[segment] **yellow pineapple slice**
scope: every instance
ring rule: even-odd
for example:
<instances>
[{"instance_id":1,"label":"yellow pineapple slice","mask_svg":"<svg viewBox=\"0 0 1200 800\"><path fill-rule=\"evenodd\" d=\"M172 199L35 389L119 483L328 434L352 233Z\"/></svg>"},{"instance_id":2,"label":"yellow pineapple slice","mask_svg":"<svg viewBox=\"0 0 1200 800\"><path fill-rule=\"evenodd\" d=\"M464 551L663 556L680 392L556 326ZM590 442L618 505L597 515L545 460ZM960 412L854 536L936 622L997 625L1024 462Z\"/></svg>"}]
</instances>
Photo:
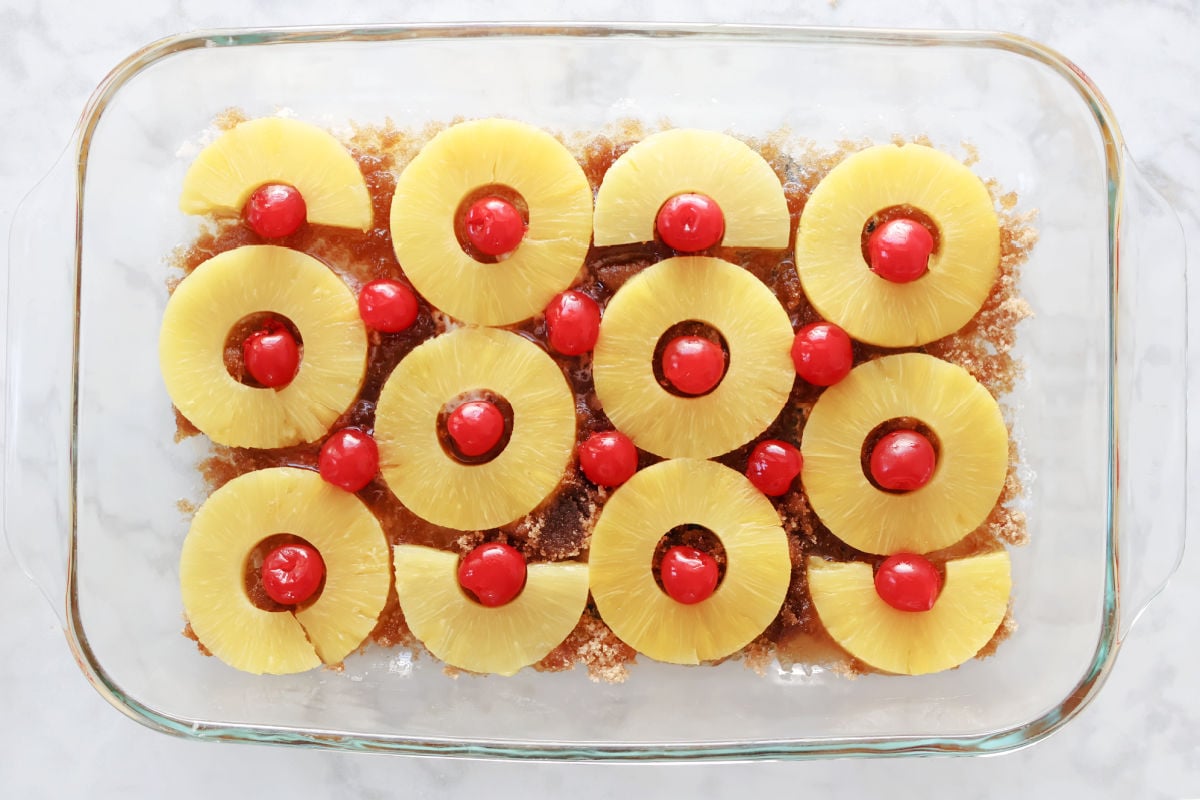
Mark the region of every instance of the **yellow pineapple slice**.
<instances>
[{"instance_id":1,"label":"yellow pineapple slice","mask_svg":"<svg viewBox=\"0 0 1200 800\"><path fill-rule=\"evenodd\" d=\"M576 428L574 397L560 368L541 348L518 335L497 329L461 328L423 343L402 360L384 384L377 407L376 432L382 475L396 496L413 512L435 524L463 530L485 529L505 525L532 511L559 485L574 451ZM463 394L483 390L497 393L512 405L512 435L504 448L491 462L464 464L446 453L438 436L438 415L447 403Z\"/></svg>"},{"instance_id":2,"label":"yellow pineapple slice","mask_svg":"<svg viewBox=\"0 0 1200 800\"><path fill-rule=\"evenodd\" d=\"M160 367L171 401L187 419L216 443L237 447L276 448L319 439L355 399L366 371L367 339L354 294L327 266L305 254L279 246L245 246L216 256L201 265L179 284L168 301L160 331L159 346ZM227 336L238 322L254 313L270 311L284 316L296 326L303 344L303 355L297 376L282 389L257 388L240 383L225 368L224 351Z\"/></svg>"},{"instance_id":3,"label":"yellow pineapple slice","mask_svg":"<svg viewBox=\"0 0 1200 800\"><path fill-rule=\"evenodd\" d=\"M649 657L670 663L689 664L721 658L739 650L762 632L777 615L789 586L791 571L788 543L775 508L742 474L715 462L687 459L660 462L641 471L615 491L603 507L592 536L589 563L592 594L600 615L620 639ZM678 603L658 587L652 572L652 560L660 538L674 528L687 524L703 526L719 537L727 558L724 578L711 597L691 605Z\"/></svg>"},{"instance_id":4,"label":"yellow pineapple slice","mask_svg":"<svg viewBox=\"0 0 1200 800\"><path fill-rule=\"evenodd\" d=\"M435 306L462 321L486 325L508 325L540 313L551 299L573 282L583 264L591 239L592 195L586 175L567 149L550 134L517 121L487 119L456 124L435 136L406 167L398 179L390 215L391 234L397 259L418 291ZM461 202L475 190L495 184L518 192L528 208L528 230L517 249L496 263L481 263L462 250L454 226Z\"/></svg>"},{"instance_id":5,"label":"yellow pineapple slice","mask_svg":"<svg viewBox=\"0 0 1200 800\"><path fill-rule=\"evenodd\" d=\"M723 212L725 227L723 245L735 247L785 248L790 236L790 215L778 176L756 151L737 139L718 132L690 129L672 129L652 135L628 149L608 170L597 193L594 221L595 245L600 246L653 241L657 214L666 201L680 193L700 193L713 199Z\"/></svg>"},{"instance_id":6,"label":"yellow pineapple slice","mask_svg":"<svg viewBox=\"0 0 1200 800\"><path fill-rule=\"evenodd\" d=\"M459 557L453 553L415 545L397 545L394 550L396 590L407 624L414 635L438 658L455 667L479 673L493 673L508 676L544 657L571 633L584 610L588 595L588 565L572 562L530 564L527 569L526 583L518 597L504 605L489 608L470 599L459 586L457 575Z\"/></svg>"},{"instance_id":7,"label":"yellow pineapple slice","mask_svg":"<svg viewBox=\"0 0 1200 800\"><path fill-rule=\"evenodd\" d=\"M388 543L377 520L357 497L327 484L316 472L292 468L273 468L240 475L212 494L197 512L183 546L180 565L181 592L188 620L199 641L219 659L238 669L254 673L284 674L307 670L322 663L337 663L361 644L373 628L386 600L390 583ZM279 533L290 533L307 541L319 550L326 569L325 584L317 600L295 611L265 611L254 606L245 592L244 574L251 551L266 538Z\"/></svg>"},{"instance_id":8,"label":"yellow pineapple slice","mask_svg":"<svg viewBox=\"0 0 1200 800\"><path fill-rule=\"evenodd\" d=\"M372 204L364 178L355 159L335 137L318 127L293 119L271 117L247 121L222 134L196 157L185 176L180 202L181 211L190 214L240 214L250 194L261 185L269 183L287 184L298 190L304 199L308 223L369 230L372 224Z\"/></svg>"},{"instance_id":9,"label":"yellow pineapple slice","mask_svg":"<svg viewBox=\"0 0 1200 800\"><path fill-rule=\"evenodd\" d=\"M948 547L982 524L998 500L1008 469L1008 433L1002 414L992 395L961 367L918 352L876 358L853 369L845 379L821 393L802 432L802 483L814 511L837 537L858 550L880 554L903 552L923 553ZM897 495L874 487L863 472L861 456L865 439L884 422L912 417L930 428L941 446L934 473L926 486Z\"/></svg>"},{"instance_id":10,"label":"yellow pineapple slice","mask_svg":"<svg viewBox=\"0 0 1200 800\"><path fill-rule=\"evenodd\" d=\"M835 563L816 558L808 558L808 584L813 603L822 624L837 643L851 655L877 669L897 674L920 675L954 668L975 656L991 639L1005 616L1011 591L1010 558L1004 550L946 562L944 588L929 611L902 611L889 606L876 592L872 567L862 562Z\"/></svg>"},{"instance_id":11,"label":"yellow pineapple slice","mask_svg":"<svg viewBox=\"0 0 1200 800\"><path fill-rule=\"evenodd\" d=\"M820 314L858 340L885 347L917 346L950 334L965 325L981 307L997 277L999 264L999 226L988 189L972 171L951 156L923 145L875 145L846 158L819 183L805 205L796 240L796 267L806 295ZM878 212L905 205L923 212L936 224L941 245L930 257L927 274L909 283L896 283L876 275L864 260L861 243L865 223Z\"/></svg>"},{"instance_id":12,"label":"yellow pineapple slice","mask_svg":"<svg viewBox=\"0 0 1200 800\"><path fill-rule=\"evenodd\" d=\"M610 420L640 447L663 457L711 458L734 449L756 436L772 422L786 403L796 375L789 355L793 334L788 316L773 293L751 273L720 259L705 257L676 257L654 264L625 283L607 305L594 351L593 371L596 392ZM657 342L671 326L690 319L706 323L722 333L729 350L729 366L723 380L711 393L701 396L678 396L665 390L655 378L653 359Z\"/></svg>"}]
</instances>

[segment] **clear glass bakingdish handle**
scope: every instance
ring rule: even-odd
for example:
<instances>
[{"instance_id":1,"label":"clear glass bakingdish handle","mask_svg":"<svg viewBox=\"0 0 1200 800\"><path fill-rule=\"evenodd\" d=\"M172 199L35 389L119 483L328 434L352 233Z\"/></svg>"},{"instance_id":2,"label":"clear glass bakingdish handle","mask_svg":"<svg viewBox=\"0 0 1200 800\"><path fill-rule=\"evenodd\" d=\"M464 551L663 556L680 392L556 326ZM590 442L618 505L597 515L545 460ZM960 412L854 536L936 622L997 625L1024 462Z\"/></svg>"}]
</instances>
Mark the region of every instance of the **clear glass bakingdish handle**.
<instances>
[{"instance_id":1,"label":"clear glass bakingdish handle","mask_svg":"<svg viewBox=\"0 0 1200 800\"><path fill-rule=\"evenodd\" d=\"M1117 236L1118 256L1116 390L1117 416L1116 471L1117 574L1120 638L1124 637L1152 599L1161 592L1181 562L1187 531L1187 314L1185 241L1179 218L1125 152L1123 156L1123 180Z\"/></svg>"},{"instance_id":2,"label":"clear glass bakingdish handle","mask_svg":"<svg viewBox=\"0 0 1200 800\"><path fill-rule=\"evenodd\" d=\"M47 598L61 622L65 622L72 523L71 456L73 449L72 410L75 360L74 350L77 309L76 241L77 237L76 147L73 142L52 169L19 204L10 228L4 469L3 478L5 539L18 564Z\"/></svg>"}]
</instances>

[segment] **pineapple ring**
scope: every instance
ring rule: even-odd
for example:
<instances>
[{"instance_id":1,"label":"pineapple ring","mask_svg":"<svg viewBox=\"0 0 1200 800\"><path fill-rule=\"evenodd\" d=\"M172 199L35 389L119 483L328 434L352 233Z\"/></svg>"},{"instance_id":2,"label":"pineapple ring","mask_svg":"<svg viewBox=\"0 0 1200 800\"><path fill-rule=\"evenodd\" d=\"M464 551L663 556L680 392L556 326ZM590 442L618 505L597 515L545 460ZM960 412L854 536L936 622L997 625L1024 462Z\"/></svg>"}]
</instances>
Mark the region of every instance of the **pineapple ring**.
<instances>
[{"instance_id":1,"label":"pineapple ring","mask_svg":"<svg viewBox=\"0 0 1200 800\"><path fill-rule=\"evenodd\" d=\"M883 347L919 346L957 331L974 316L988 296L999 270L999 227L991 196L981 180L967 167L949 155L925 146L909 144L899 147L890 144L871 147L847 157L816 186L803 210L795 248L796 268L805 293L819 313L858 340ZM864 261L860 242L865 221L881 210L906 205L922 210L939 227L940 249L930 257L928 273L913 282L897 284L873 273Z\"/></svg>"},{"instance_id":2,"label":"pineapple ring","mask_svg":"<svg viewBox=\"0 0 1200 800\"><path fill-rule=\"evenodd\" d=\"M509 676L544 657L571 634L583 612L588 598L588 565L572 562L529 564L525 586L517 597L505 605L491 608L481 605L464 594L456 577L460 558L453 553L416 545L399 545L394 548L396 590L405 619L412 632L434 656L455 667L479 673L493 673Z\"/></svg>"},{"instance_id":3,"label":"pineapple ring","mask_svg":"<svg viewBox=\"0 0 1200 800\"><path fill-rule=\"evenodd\" d=\"M358 498L325 482L315 471L293 468L273 468L243 474L214 492L197 511L183 545L180 566L180 583L186 615L199 641L219 659L237 669L257 674L286 674L304 671L323 663L335 665L360 646L373 629L386 601L390 584L389 545L377 519ZM291 533L308 541L319 551L326 568L324 588L314 603L290 613L265 611L252 604L243 587L247 557L260 541L279 532Z\"/></svg>"},{"instance_id":4,"label":"pineapple ring","mask_svg":"<svg viewBox=\"0 0 1200 800\"><path fill-rule=\"evenodd\" d=\"M182 415L216 443L236 447L277 448L312 441L322 436L355 399L366 370L367 339L355 296L333 271L309 255L283 247L260 245L229 250L204 262L177 286L167 304L160 331L159 350L161 372L171 399ZM304 350L299 370L292 382L278 390L258 388L240 383L229 374L224 363L225 341L230 330L246 316L267 310L288 317L300 332Z\"/></svg>"},{"instance_id":5,"label":"pineapple ring","mask_svg":"<svg viewBox=\"0 0 1200 800\"><path fill-rule=\"evenodd\" d=\"M771 290L746 270L711 257L674 257L655 264L626 282L607 304L594 353L593 370L596 392L610 420L641 448L667 458L706 458L720 455L741 446L765 429L784 408L796 375L789 355L793 333L787 314ZM691 397L673 395L659 384L653 370L654 351L660 338L673 324L692 319L702 321L717 329L728 343L729 367L719 386L707 395Z\"/></svg>"},{"instance_id":6,"label":"pineapple ring","mask_svg":"<svg viewBox=\"0 0 1200 800\"><path fill-rule=\"evenodd\" d=\"M384 384L377 407L376 434L382 475L400 501L413 512L435 524L462 530L495 528L520 518L540 504L560 483L573 454L576 432L575 399L560 368L540 347L512 332L485 328L461 328L423 343L405 357ZM512 435L506 446L493 460L480 464L462 464L446 453L438 437L437 418L446 402L464 393L483 388L502 395L512 407Z\"/></svg>"},{"instance_id":7,"label":"pineapple ring","mask_svg":"<svg viewBox=\"0 0 1200 800\"><path fill-rule=\"evenodd\" d=\"M791 578L789 545L774 506L744 475L715 462L687 458L661 462L640 471L614 492L603 507L592 536L589 557L591 589L599 614L620 639L652 659L688 665L720 658L740 650L771 623L783 603ZM682 524L702 525L719 537L727 557L725 577L711 597L689 606L672 600L656 583L651 566L656 547L664 533Z\"/></svg>"},{"instance_id":8,"label":"pineapple ring","mask_svg":"<svg viewBox=\"0 0 1200 800\"><path fill-rule=\"evenodd\" d=\"M549 133L522 123L497 118L456 124L435 136L406 167L398 179L390 214L390 227L396 257L417 290L433 305L459 320L482 325L508 325L540 313L554 296L572 283L584 262L592 232L592 192L584 172L569 151ZM455 216L463 199L474 190L494 183L517 191L529 206L528 230L517 249L497 263L481 263L463 251L455 232Z\"/></svg>"},{"instance_id":9,"label":"pineapple ring","mask_svg":"<svg viewBox=\"0 0 1200 800\"><path fill-rule=\"evenodd\" d=\"M1000 408L990 393L961 367L919 352L877 358L853 369L845 379L824 391L813 407L802 433L802 482L813 511L838 539L864 552L886 555L901 552L925 553L950 546L983 523L995 505L1005 482L1009 462L1008 433ZM940 452L932 479L922 488L896 495L871 485L862 468L861 449L868 435L885 421L904 417L916 418L929 427L940 441Z\"/></svg>"},{"instance_id":10,"label":"pineapple ring","mask_svg":"<svg viewBox=\"0 0 1200 800\"><path fill-rule=\"evenodd\" d=\"M654 240L657 213L671 197L684 192L702 193L714 200L724 213L725 231L721 244L733 247L786 248L790 234L791 223L788 205L778 177L761 155L736 138L719 132L691 129L671 129L647 137L618 158L606 174L597 192L594 222L596 246L637 243Z\"/></svg>"},{"instance_id":11,"label":"pineapple ring","mask_svg":"<svg viewBox=\"0 0 1200 800\"><path fill-rule=\"evenodd\" d=\"M1011 589L1010 558L1004 550L946 562L946 581L932 609L918 612L896 610L880 598L875 588L872 566L862 562L829 562L815 557L807 560L809 590L818 615L829 634L849 654L875 668L896 674L917 675L937 672L956 667L975 656L990 641L1005 616Z\"/></svg>"},{"instance_id":12,"label":"pineapple ring","mask_svg":"<svg viewBox=\"0 0 1200 800\"><path fill-rule=\"evenodd\" d=\"M355 159L335 137L316 126L293 119L270 117L243 122L223 133L197 156L185 174L179 207L186 214L220 213L240 215L247 200L255 189L267 183L285 183L298 190L305 201L307 222L368 231L373 223L373 207L364 177Z\"/></svg>"}]
</instances>

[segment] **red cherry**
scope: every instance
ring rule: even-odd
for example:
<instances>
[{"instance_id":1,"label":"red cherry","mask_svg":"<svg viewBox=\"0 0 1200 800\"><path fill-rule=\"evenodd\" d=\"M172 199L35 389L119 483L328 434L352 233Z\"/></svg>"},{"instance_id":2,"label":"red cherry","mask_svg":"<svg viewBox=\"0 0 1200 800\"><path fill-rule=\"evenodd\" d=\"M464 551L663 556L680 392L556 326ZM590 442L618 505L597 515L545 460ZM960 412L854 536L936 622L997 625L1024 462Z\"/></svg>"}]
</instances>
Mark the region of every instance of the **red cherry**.
<instances>
[{"instance_id":1,"label":"red cherry","mask_svg":"<svg viewBox=\"0 0 1200 800\"><path fill-rule=\"evenodd\" d=\"M680 603L689 605L703 601L712 595L717 585L719 574L718 564L710 554L688 546L672 546L665 553L660 566L660 575L664 589L670 597Z\"/></svg>"},{"instance_id":2,"label":"red cherry","mask_svg":"<svg viewBox=\"0 0 1200 800\"><path fill-rule=\"evenodd\" d=\"M581 468L588 479L593 483L601 486L616 487L627 481L636 473L638 465L638 455L635 446L626 435L614 430L593 433L579 446L578 451Z\"/></svg>"},{"instance_id":3,"label":"red cherry","mask_svg":"<svg viewBox=\"0 0 1200 800\"><path fill-rule=\"evenodd\" d=\"M693 253L708 249L719 243L724 234L725 226L723 212L715 201L706 195L695 193L684 193L672 196L657 213L656 226L659 235L665 244L678 252Z\"/></svg>"},{"instance_id":4,"label":"red cherry","mask_svg":"<svg viewBox=\"0 0 1200 800\"><path fill-rule=\"evenodd\" d=\"M289 605L302 603L312 597L320 586L325 574L325 565L317 549L307 544L287 544L275 548L268 553L263 562L261 576L263 588L271 599L280 604Z\"/></svg>"},{"instance_id":5,"label":"red cherry","mask_svg":"<svg viewBox=\"0 0 1200 800\"><path fill-rule=\"evenodd\" d=\"M267 388L280 388L291 382L299 369L300 357L298 345L289 330L279 322L271 320L260 329L247 336L243 342L243 358L246 369L256 382Z\"/></svg>"},{"instance_id":6,"label":"red cherry","mask_svg":"<svg viewBox=\"0 0 1200 800\"><path fill-rule=\"evenodd\" d=\"M941 577L931 562L920 555L901 553L889 557L881 564L874 577L876 591L880 598L893 608L903 611L928 611L933 607L941 589Z\"/></svg>"},{"instance_id":7,"label":"red cherry","mask_svg":"<svg viewBox=\"0 0 1200 800\"><path fill-rule=\"evenodd\" d=\"M870 456L870 471L875 483L884 489L894 491L911 491L925 486L932 476L936 465L936 456L933 446L925 436L913 430L897 430L884 435L875 445Z\"/></svg>"},{"instance_id":8,"label":"red cherry","mask_svg":"<svg viewBox=\"0 0 1200 800\"><path fill-rule=\"evenodd\" d=\"M360 315L366 325L375 330L386 333L394 333L404 331L415 322L419 311L416 296L408 286L395 280L379 279L364 285L358 297Z\"/></svg>"},{"instance_id":9,"label":"red cherry","mask_svg":"<svg viewBox=\"0 0 1200 800\"><path fill-rule=\"evenodd\" d=\"M876 228L868 238L868 251L870 267L880 277L896 283L906 283L918 279L927 272L929 258L933 251L934 244L932 235L926 227L910 219L900 218L891 220Z\"/></svg>"},{"instance_id":10,"label":"red cherry","mask_svg":"<svg viewBox=\"0 0 1200 800\"><path fill-rule=\"evenodd\" d=\"M780 496L786 493L802 469L803 461L800 451L792 445L778 440L767 440L758 444L753 450L749 458L746 475L757 488L768 496Z\"/></svg>"},{"instance_id":11,"label":"red cherry","mask_svg":"<svg viewBox=\"0 0 1200 800\"><path fill-rule=\"evenodd\" d=\"M512 203L498 197L484 197L469 205L465 219L465 225L467 237L473 246L482 253L491 256L499 256L513 251L519 246L525 234L527 227L518 210Z\"/></svg>"},{"instance_id":12,"label":"red cherry","mask_svg":"<svg viewBox=\"0 0 1200 800\"><path fill-rule=\"evenodd\" d=\"M321 448L318 461L319 472L325 481L352 493L364 488L377 474L379 466L378 448L374 439L362 430L346 428L332 434Z\"/></svg>"},{"instance_id":13,"label":"red cherry","mask_svg":"<svg viewBox=\"0 0 1200 800\"><path fill-rule=\"evenodd\" d=\"M571 356L579 355L592 349L598 337L600 320L600 309L596 302L588 296L577 291L567 290L555 296L545 310L549 343L560 354Z\"/></svg>"},{"instance_id":14,"label":"red cherry","mask_svg":"<svg viewBox=\"0 0 1200 800\"><path fill-rule=\"evenodd\" d=\"M501 440L505 423L503 414L495 404L487 401L471 401L462 404L452 411L447 420L447 432L460 453L467 457L479 457L491 451Z\"/></svg>"},{"instance_id":15,"label":"red cherry","mask_svg":"<svg viewBox=\"0 0 1200 800\"><path fill-rule=\"evenodd\" d=\"M300 192L291 186L283 184L264 184L256 189L250 196L244 207L244 216L247 223L259 236L270 239L286 237L297 231L306 220L306 204Z\"/></svg>"},{"instance_id":16,"label":"red cherry","mask_svg":"<svg viewBox=\"0 0 1200 800\"><path fill-rule=\"evenodd\" d=\"M527 569L525 560L519 551L506 544L494 542L479 545L464 557L458 568L458 579L461 586L472 594L479 603L488 607L501 606L513 600L524 587Z\"/></svg>"},{"instance_id":17,"label":"red cherry","mask_svg":"<svg viewBox=\"0 0 1200 800\"><path fill-rule=\"evenodd\" d=\"M720 345L698 336L680 336L670 341L664 350L662 366L664 376L675 389L687 395L701 395L713 390L720 382L725 372L725 360L723 351Z\"/></svg>"},{"instance_id":18,"label":"red cherry","mask_svg":"<svg viewBox=\"0 0 1200 800\"><path fill-rule=\"evenodd\" d=\"M851 371L853 364L853 347L849 337L839 326L826 322L808 324L797 332L791 348L791 356L797 374L811 385L830 386L840 381Z\"/></svg>"}]
</instances>

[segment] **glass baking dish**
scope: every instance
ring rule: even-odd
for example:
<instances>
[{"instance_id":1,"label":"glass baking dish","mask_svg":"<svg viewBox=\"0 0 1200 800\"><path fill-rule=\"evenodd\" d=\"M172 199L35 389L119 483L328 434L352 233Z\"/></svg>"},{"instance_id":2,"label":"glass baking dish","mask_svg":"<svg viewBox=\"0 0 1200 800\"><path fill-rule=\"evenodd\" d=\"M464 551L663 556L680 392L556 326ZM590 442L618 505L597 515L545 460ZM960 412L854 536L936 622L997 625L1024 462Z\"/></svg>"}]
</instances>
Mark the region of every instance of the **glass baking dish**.
<instances>
[{"instance_id":1,"label":"glass baking dish","mask_svg":"<svg viewBox=\"0 0 1200 800\"><path fill-rule=\"evenodd\" d=\"M14 218L10 257L5 527L14 553L55 606L84 675L116 708L153 729L198 739L269 742L363 751L550 759L678 760L997 752L1034 742L1068 721L1099 690L1128 628L1176 567L1182 552L1185 520L1185 276L1182 232L1171 210L1136 172L1105 99L1076 67L1041 45L1005 34L666 25L460 25L208 32L165 39L132 55L100 84L83 114L71 148ZM202 437L174 443L175 420L157 368L156 331L167 298L165 256L194 234L196 222L177 212L177 194L195 142L219 112L234 105L254 117L281 109L335 129L354 121L411 125L501 114L562 132L595 130L629 117L759 136L784 128L827 148L840 140L922 135L954 153L978 148L977 172L1018 193L1020 209L1039 209L1040 240L1024 270L1023 292L1037 315L1018 330L1025 377L1007 401L1021 450L1031 542L1013 552L1015 633L992 658L923 678L872 675L852 680L818 669L772 669L762 677L736 663L688 669L640 660L624 685L591 684L583 672L450 679L434 659L372 647L346 660L345 669L279 677L252 677L198 655L182 629L176 566L188 519L176 502L204 496L195 464L205 451Z\"/></svg>"}]
</instances>

